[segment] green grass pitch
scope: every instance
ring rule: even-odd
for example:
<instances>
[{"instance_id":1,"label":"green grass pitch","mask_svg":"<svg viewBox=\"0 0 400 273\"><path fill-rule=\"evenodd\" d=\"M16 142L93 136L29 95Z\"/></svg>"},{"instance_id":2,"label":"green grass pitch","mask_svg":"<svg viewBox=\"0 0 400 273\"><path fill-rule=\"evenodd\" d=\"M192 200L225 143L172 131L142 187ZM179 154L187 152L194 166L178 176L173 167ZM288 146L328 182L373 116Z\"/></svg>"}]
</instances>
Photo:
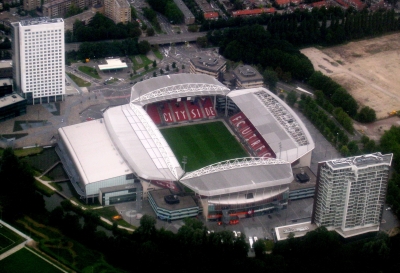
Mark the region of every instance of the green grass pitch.
<instances>
[{"instance_id":1,"label":"green grass pitch","mask_svg":"<svg viewBox=\"0 0 400 273\"><path fill-rule=\"evenodd\" d=\"M16 246L20 243L26 240L20 236L9 229L5 226L0 224L0 254L3 253Z\"/></svg>"},{"instance_id":2,"label":"green grass pitch","mask_svg":"<svg viewBox=\"0 0 400 273\"><path fill-rule=\"evenodd\" d=\"M0 272L17 273L57 273L61 272L60 270L24 248L0 261Z\"/></svg>"},{"instance_id":3,"label":"green grass pitch","mask_svg":"<svg viewBox=\"0 0 400 273\"><path fill-rule=\"evenodd\" d=\"M170 146L182 167L182 162L183 156L187 156L186 171L193 171L218 162L230 159L246 157L249 155L248 154L232 134L228 130L223 123L218 121L209 123L200 124L169 128L160 130L166 140Z\"/></svg>"}]
</instances>

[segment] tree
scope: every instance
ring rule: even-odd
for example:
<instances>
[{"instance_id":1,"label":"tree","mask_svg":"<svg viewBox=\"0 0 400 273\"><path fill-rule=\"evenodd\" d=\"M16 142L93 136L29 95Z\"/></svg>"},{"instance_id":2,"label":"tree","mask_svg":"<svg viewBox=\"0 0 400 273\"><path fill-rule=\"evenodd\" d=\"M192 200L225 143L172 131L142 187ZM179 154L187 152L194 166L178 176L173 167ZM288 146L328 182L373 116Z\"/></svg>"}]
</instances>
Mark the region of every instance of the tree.
<instances>
[{"instance_id":1,"label":"tree","mask_svg":"<svg viewBox=\"0 0 400 273\"><path fill-rule=\"evenodd\" d=\"M253 244L254 251L256 256L256 258L260 258L262 257L266 250L266 246L264 240L259 239L258 241Z\"/></svg>"},{"instance_id":2,"label":"tree","mask_svg":"<svg viewBox=\"0 0 400 273\"><path fill-rule=\"evenodd\" d=\"M176 62L173 62L172 64L172 68L175 69L176 67Z\"/></svg>"},{"instance_id":3,"label":"tree","mask_svg":"<svg viewBox=\"0 0 400 273\"><path fill-rule=\"evenodd\" d=\"M164 70L162 69L160 69L160 74L163 75L164 74Z\"/></svg>"},{"instance_id":4,"label":"tree","mask_svg":"<svg viewBox=\"0 0 400 273\"><path fill-rule=\"evenodd\" d=\"M368 123L372 122L376 120L376 114L375 110L367 106L363 106L357 116L357 120L360 122Z\"/></svg>"},{"instance_id":5,"label":"tree","mask_svg":"<svg viewBox=\"0 0 400 273\"><path fill-rule=\"evenodd\" d=\"M206 36L202 36L204 37L198 37L196 41L196 43L199 47L204 48L208 46L208 40Z\"/></svg>"},{"instance_id":6,"label":"tree","mask_svg":"<svg viewBox=\"0 0 400 273\"><path fill-rule=\"evenodd\" d=\"M147 28L146 32L147 36L154 36L155 34L155 32L153 28Z\"/></svg>"},{"instance_id":7,"label":"tree","mask_svg":"<svg viewBox=\"0 0 400 273\"><path fill-rule=\"evenodd\" d=\"M156 59L155 61L154 59L152 64L153 68L157 67Z\"/></svg>"},{"instance_id":8,"label":"tree","mask_svg":"<svg viewBox=\"0 0 400 273\"><path fill-rule=\"evenodd\" d=\"M155 71L153 73L153 77L156 77L157 75Z\"/></svg>"},{"instance_id":9,"label":"tree","mask_svg":"<svg viewBox=\"0 0 400 273\"><path fill-rule=\"evenodd\" d=\"M264 71L263 75L264 83L268 86L269 90L275 93L276 85L278 81L278 77L276 72L268 69Z\"/></svg>"},{"instance_id":10,"label":"tree","mask_svg":"<svg viewBox=\"0 0 400 273\"><path fill-rule=\"evenodd\" d=\"M189 25L188 27L188 31L191 32L197 32L198 30L198 29L197 25Z\"/></svg>"},{"instance_id":11,"label":"tree","mask_svg":"<svg viewBox=\"0 0 400 273\"><path fill-rule=\"evenodd\" d=\"M289 93L286 98L286 101L289 106L293 107L294 105L297 101L297 96L296 92L293 91L289 92Z\"/></svg>"},{"instance_id":12,"label":"tree","mask_svg":"<svg viewBox=\"0 0 400 273\"><path fill-rule=\"evenodd\" d=\"M148 41L144 40L138 43L138 50L140 54L146 54L150 51L151 47L150 43Z\"/></svg>"}]
</instances>

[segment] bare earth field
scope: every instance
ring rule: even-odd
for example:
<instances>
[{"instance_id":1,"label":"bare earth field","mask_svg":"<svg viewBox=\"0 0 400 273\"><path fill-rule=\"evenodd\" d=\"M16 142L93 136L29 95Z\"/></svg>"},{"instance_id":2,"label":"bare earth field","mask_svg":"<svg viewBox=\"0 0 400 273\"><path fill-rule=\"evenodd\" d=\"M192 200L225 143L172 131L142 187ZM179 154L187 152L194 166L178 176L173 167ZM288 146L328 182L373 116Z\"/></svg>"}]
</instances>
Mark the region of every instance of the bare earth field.
<instances>
[{"instance_id":1,"label":"bare earth field","mask_svg":"<svg viewBox=\"0 0 400 273\"><path fill-rule=\"evenodd\" d=\"M356 99L360 106L369 106L375 110L379 120L388 117L388 112L400 110L400 33L389 35L362 41L352 42L345 45L327 48L321 50L314 48L307 48L300 51L312 61L315 69L330 77L340 84ZM382 130L377 130L373 124L356 128L360 130L365 128L367 136L371 132L367 132L372 125L374 131L380 135L392 125L399 125L400 118L392 118L387 120L390 124L382 125L383 119L378 127ZM370 135L374 139L379 139L379 137Z\"/></svg>"}]
</instances>

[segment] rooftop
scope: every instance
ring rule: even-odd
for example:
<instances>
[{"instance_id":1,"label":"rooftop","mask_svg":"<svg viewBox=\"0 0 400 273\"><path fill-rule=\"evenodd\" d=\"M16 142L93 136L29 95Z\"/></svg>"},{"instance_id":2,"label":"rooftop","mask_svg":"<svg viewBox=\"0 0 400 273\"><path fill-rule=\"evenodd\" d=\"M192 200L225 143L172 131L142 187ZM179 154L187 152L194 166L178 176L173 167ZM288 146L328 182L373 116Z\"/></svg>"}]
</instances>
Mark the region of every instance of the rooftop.
<instances>
[{"instance_id":1,"label":"rooftop","mask_svg":"<svg viewBox=\"0 0 400 273\"><path fill-rule=\"evenodd\" d=\"M104 117L108 133L113 140L118 150L139 177L150 180L176 181L182 176L183 171L169 146L156 126L144 109L140 106L132 104L125 104L125 105L114 107L109 109L104 113Z\"/></svg>"},{"instance_id":2,"label":"rooftop","mask_svg":"<svg viewBox=\"0 0 400 273\"><path fill-rule=\"evenodd\" d=\"M316 229L318 227L314 224L311 224L311 222L303 222L305 223L300 223L296 224L283 226L275 228L275 232L277 240L277 241L286 240L291 233L294 234L294 237L301 237L305 235L307 233Z\"/></svg>"},{"instance_id":3,"label":"rooftop","mask_svg":"<svg viewBox=\"0 0 400 273\"><path fill-rule=\"evenodd\" d=\"M139 82L132 87L131 96L131 102L136 104L143 105L160 101L182 97L216 95L226 95L230 90L224 85L214 78L210 76L202 74L194 74L183 73L179 74L169 75L152 78L143 82Z\"/></svg>"},{"instance_id":4,"label":"rooftop","mask_svg":"<svg viewBox=\"0 0 400 273\"><path fill-rule=\"evenodd\" d=\"M260 87L258 88L245 89L232 91L228 95L241 110L264 139L276 155L276 157L292 163L314 149L315 145L311 136L303 123L290 107L285 104L280 98L265 88Z\"/></svg>"},{"instance_id":5,"label":"rooftop","mask_svg":"<svg viewBox=\"0 0 400 273\"><path fill-rule=\"evenodd\" d=\"M0 63L0 68L11 68L12 66L12 60L1 60Z\"/></svg>"},{"instance_id":6,"label":"rooftop","mask_svg":"<svg viewBox=\"0 0 400 273\"><path fill-rule=\"evenodd\" d=\"M25 99L19 95L15 93L13 93L0 98L0 108L16 103L22 101L26 100Z\"/></svg>"},{"instance_id":7,"label":"rooftop","mask_svg":"<svg viewBox=\"0 0 400 273\"><path fill-rule=\"evenodd\" d=\"M242 158L229 160L211 165L193 172L186 173L179 182L201 195L210 196L220 195L249 190L276 186L287 185L293 180L293 175L291 169L290 163L282 160L270 158Z\"/></svg>"},{"instance_id":8,"label":"rooftop","mask_svg":"<svg viewBox=\"0 0 400 273\"><path fill-rule=\"evenodd\" d=\"M148 194L150 194L158 207L170 211L183 209L187 208L198 207L194 200L191 196L177 196L180 202L175 204L169 204L165 202L164 197L173 194L169 189L159 189L161 190L157 190L149 191Z\"/></svg>"},{"instance_id":9,"label":"rooftop","mask_svg":"<svg viewBox=\"0 0 400 273\"><path fill-rule=\"evenodd\" d=\"M48 24L59 23L63 22L63 19L61 18L56 18L40 17L36 17L38 18L34 18L25 20L21 20L20 23L23 26L37 25L44 24Z\"/></svg>"},{"instance_id":10,"label":"rooftop","mask_svg":"<svg viewBox=\"0 0 400 273\"><path fill-rule=\"evenodd\" d=\"M66 146L70 152L70 155L80 173L83 183L88 184L124 175L131 174L132 170L121 156L109 135L103 119L99 119L91 121L64 127L63 127L58 130L63 139Z\"/></svg>"},{"instance_id":11,"label":"rooftop","mask_svg":"<svg viewBox=\"0 0 400 273\"><path fill-rule=\"evenodd\" d=\"M263 79L262 75L254 68L248 65L239 65L238 67L233 70L233 73L238 80L242 82L251 81L262 81Z\"/></svg>"},{"instance_id":12,"label":"rooftop","mask_svg":"<svg viewBox=\"0 0 400 273\"><path fill-rule=\"evenodd\" d=\"M126 63L121 61L121 59L117 58L119 59L106 59L107 64L102 65L98 65L99 69L102 70L119 69L126 68L128 67Z\"/></svg>"},{"instance_id":13,"label":"rooftop","mask_svg":"<svg viewBox=\"0 0 400 273\"><path fill-rule=\"evenodd\" d=\"M330 166L331 168L336 169L347 168L353 166L360 168L367 167L373 165L382 165L380 164L389 165L390 167L393 155L394 154L390 154L382 155L382 154L378 152L379 153L369 154L363 155L345 158L326 161L326 164Z\"/></svg>"},{"instance_id":14,"label":"rooftop","mask_svg":"<svg viewBox=\"0 0 400 273\"><path fill-rule=\"evenodd\" d=\"M264 13L273 13L276 11L275 8L261 8L257 9L249 9L233 11L232 14L234 17L239 16L243 16L258 15Z\"/></svg>"}]
</instances>

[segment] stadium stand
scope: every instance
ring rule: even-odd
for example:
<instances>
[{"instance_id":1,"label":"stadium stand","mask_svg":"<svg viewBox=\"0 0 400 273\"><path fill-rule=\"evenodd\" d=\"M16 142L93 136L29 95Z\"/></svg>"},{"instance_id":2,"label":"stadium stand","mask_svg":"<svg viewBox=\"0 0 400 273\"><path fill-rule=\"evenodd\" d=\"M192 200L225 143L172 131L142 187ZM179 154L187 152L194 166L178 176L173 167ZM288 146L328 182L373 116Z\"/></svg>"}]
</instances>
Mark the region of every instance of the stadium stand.
<instances>
[{"instance_id":1,"label":"stadium stand","mask_svg":"<svg viewBox=\"0 0 400 273\"><path fill-rule=\"evenodd\" d=\"M196 102L197 101L191 101L188 103L186 103L190 115L190 119L192 120L195 120L205 118L202 111Z\"/></svg>"},{"instance_id":2,"label":"stadium stand","mask_svg":"<svg viewBox=\"0 0 400 273\"><path fill-rule=\"evenodd\" d=\"M151 104L147 106L147 112L153 121L156 125L160 125L161 123L161 119L158 111L157 106L156 104Z\"/></svg>"},{"instance_id":3,"label":"stadium stand","mask_svg":"<svg viewBox=\"0 0 400 273\"><path fill-rule=\"evenodd\" d=\"M170 105L175 118L175 121L178 122L187 121L188 119L188 115L185 106L185 104L181 101L180 101L175 100L170 102Z\"/></svg>"},{"instance_id":4,"label":"stadium stand","mask_svg":"<svg viewBox=\"0 0 400 273\"><path fill-rule=\"evenodd\" d=\"M162 105L162 109L163 119L165 122L170 123L174 122L174 116L172 112L171 111L170 106L168 102L164 102Z\"/></svg>"},{"instance_id":5,"label":"stadium stand","mask_svg":"<svg viewBox=\"0 0 400 273\"><path fill-rule=\"evenodd\" d=\"M213 106L211 99L208 96L206 99L202 98L202 100L204 100L202 105L205 113L208 118L214 118L216 117L216 113Z\"/></svg>"}]
</instances>

